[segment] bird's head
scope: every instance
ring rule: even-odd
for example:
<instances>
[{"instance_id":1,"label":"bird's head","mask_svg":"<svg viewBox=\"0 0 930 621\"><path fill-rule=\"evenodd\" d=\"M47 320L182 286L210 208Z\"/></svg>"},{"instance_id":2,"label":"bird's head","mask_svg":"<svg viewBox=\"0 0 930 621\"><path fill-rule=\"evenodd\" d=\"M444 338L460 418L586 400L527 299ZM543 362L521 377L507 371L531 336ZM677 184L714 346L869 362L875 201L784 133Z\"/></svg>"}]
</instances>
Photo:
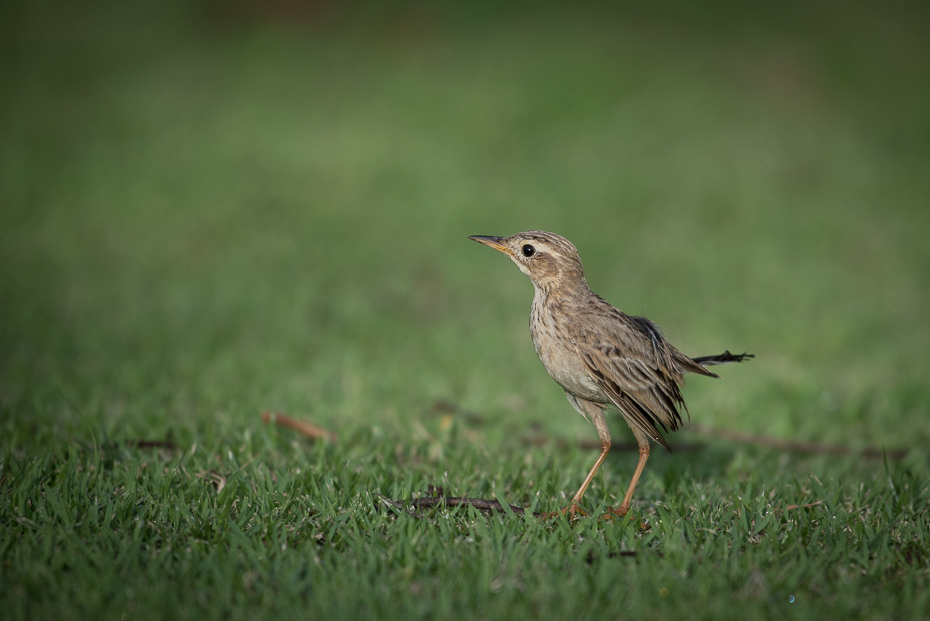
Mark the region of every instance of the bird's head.
<instances>
[{"instance_id":1,"label":"bird's head","mask_svg":"<svg viewBox=\"0 0 930 621\"><path fill-rule=\"evenodd\" d=\"M530 277L534 285L544 290L551 290L558 287L586 286L581 259L574 245L566 239L556 234L543 231L529 231L506 237L497 237L476 235L468 238L500 251L509 256L523 273Z\"/></svg>"}]
</instances>

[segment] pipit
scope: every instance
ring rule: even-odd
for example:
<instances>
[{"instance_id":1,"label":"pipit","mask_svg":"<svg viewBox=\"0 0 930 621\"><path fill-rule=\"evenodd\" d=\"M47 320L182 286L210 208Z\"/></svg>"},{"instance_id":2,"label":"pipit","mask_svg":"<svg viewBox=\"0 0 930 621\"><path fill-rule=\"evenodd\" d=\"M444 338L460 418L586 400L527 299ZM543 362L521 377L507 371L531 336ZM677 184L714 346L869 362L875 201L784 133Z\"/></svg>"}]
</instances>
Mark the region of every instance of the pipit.
<instances>
[{"instance_id":1,"label":"pipit","mask_svg":"<svg viewBox=\"0 0 930 621\"><path fill-rule=\"evenodd\" d=\"M528 231L507 237L471 236L473 240L503 252L531 279L535 291L530 318L530 330L537 355L550 375L565 391L570 405L597 428L601 444L601 453L564 512L585 514L580 508L581 499L612 446L605 415L606 408L617 408L631 429L639 445L639 460L621 506L609 509L611 514L622 517L628 513L636 486L650 453L650 439L671 450L658 428L667 433L679 429L682 423L679 408L687 409L680 391L686 372L717 378L705 366L741 361L751 354L734 355L727 351L721 355L690 358L668 343L659 328L649 319L625 314L591 291L587 284L579 254L573 244L559 235L541 231Z\"/></svg>"}]
</instances>

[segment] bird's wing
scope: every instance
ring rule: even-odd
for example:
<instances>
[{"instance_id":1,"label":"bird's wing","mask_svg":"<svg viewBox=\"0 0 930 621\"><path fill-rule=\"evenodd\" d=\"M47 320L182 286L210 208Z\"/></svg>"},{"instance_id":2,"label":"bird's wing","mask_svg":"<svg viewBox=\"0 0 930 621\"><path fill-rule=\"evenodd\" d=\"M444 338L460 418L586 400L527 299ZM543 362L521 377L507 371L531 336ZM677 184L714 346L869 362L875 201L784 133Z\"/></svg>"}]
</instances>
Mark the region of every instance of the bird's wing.
<instances>
[{"instance_id":1,"label":"bird's wing","mask_svg":"<svg viewBox=\"0 0 930 621\"><path fill-rule=\"evenodd\" d=\"M579 352L586 369L592 378L629 422L658 443L668 449L668 444L657 429L657 425L668 431L661 418L629 389L625 389L616 379L618 375L612 367L617 367L614 363L593 352ZM672 430L676 429L681 420L676 408L672 407L673 418L665 417L671 424Z\"/></svg>"},{"instance_id":2,"label":"bird's wing","mask_svg":"<svg viewBox=\"0 0 930 621\"><path fill-rule=\"evenodd\" d=\"M647 319L628 316L604 302L609 308L602 307L577 325L583 325L573 340L577 351L591 377L631 424L668 449L668 444L659 432L659 426L666 432L677 430L682 423L679 408L687 410L679 388L685 372L699 372L706 375L716 376L682 354L665 340L657 326Z\"/></svg>"}]
</instances>

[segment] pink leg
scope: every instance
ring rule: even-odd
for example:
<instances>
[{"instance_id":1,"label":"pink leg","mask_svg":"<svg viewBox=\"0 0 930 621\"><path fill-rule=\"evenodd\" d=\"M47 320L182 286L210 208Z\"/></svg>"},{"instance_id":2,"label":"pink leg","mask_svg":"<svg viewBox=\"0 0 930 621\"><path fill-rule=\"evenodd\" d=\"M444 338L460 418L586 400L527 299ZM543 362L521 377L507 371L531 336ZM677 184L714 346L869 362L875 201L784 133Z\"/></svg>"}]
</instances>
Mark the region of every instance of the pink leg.
<instances>
[{"instance_id":1,"label":"pink leg","mask_svg":"<svg viewBox=\"0 0 930 621\"><path fill-rule=\"evenodd\" d=\"M562 512L562 514L568 513L571 518L577 513L584 516L589 515L579 507L581 501L596 472L606 457L611 447L611 439L604 414L603 407L595 403L569 395L569 401L582 415L594 424L599 434L602 449L600 454L584 481L573 497L569 506L559 512L553 512L546 514L548 518Z\"/></svg>"},{"instance_id":2,"label":"pink leg","mask_svg":"<svg viewBox=\"0 0 930 621\"><path fill-rule=\"evenodd\" d=\"M622 503L618 508L609 510L611 513L618 516L625 516L629 511L633 494L650 453L650 447L647 440L645 444L640 440L639 451L639 460L626 494Z\"/></svg>"},{"instance_id":3,"label":"pink leg","mask_svg":"<svg viewBox=\"0 0 930 621\"><path fill-rule=\"evenodd\" d=\"M575 398L584 409L587 417L595 426L598 432L601 442L601 453L578 490L573 497L569 509L571 513L577 512L586 515L578 506L582 499L595 474L605 459L611 447L611 438L602 407L592 402Z\"/></svg>"}]
</instances>

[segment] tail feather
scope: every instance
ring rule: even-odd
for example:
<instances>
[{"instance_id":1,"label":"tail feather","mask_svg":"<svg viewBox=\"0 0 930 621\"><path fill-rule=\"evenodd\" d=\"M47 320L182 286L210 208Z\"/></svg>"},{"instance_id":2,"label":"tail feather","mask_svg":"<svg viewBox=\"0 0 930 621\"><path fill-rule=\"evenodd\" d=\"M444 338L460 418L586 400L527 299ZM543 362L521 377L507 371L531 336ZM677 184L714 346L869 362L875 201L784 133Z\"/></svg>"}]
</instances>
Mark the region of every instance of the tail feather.
<instances>
[{"instance_id":1,"label":"tail feather","mask_svg":"<svg viewBox=\"0 0 930 621\"><path fill-rule=\"evenodd\" d=\"M740 354L733 354L727 350L723 354L716 355L697 357L692 358L693 361L703 366L709 366L729 363L732 362L741 362L746 359L754 358L754 355L746 353Z\"/></svg>"}]
</instances>

